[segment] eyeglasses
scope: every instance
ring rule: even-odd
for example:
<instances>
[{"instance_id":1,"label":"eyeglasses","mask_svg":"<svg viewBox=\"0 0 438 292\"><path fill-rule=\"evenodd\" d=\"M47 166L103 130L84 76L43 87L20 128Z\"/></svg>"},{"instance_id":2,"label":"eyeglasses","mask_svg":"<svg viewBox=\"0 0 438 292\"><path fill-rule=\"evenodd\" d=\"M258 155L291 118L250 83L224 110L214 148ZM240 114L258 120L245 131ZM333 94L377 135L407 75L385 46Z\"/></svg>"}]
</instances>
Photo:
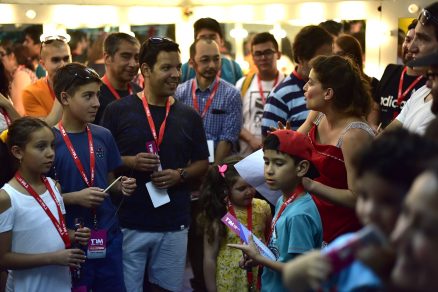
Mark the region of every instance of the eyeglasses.
<instances>
[{"instance_id":1,"label":"eyeglasses","mask_svg":"<svg viewBox=\"0 0 438 292\"><path fill-rule=\"evenodd\" d=\"M435 23L435 25L438 25L438 18L433 15L432 14L432 13L425 9L423 9L418 19L419 22L424 26L428 25L430 22L431 21Z\"/></svg>"},{"instance_id":2,"label":"eyeglasses","mask_svg":"<svg viewBox=\"0 0 438 292\"><path fill-rule=\"evenodd\" d=\"M173 42L171 43L175 42L171 39L166 37L150 37L148 40L148 44L160 44L166 42Z\"/></svg>"},{"instance_id":3,"label":"eyeglasses","mask_svg":"<svg viewBox=\"0 0 438 292\"><path fill-rule=\"evenodd\" d=\"M68 69L66 70L73 78L71 82L69 84L64 90L64 91L68 91L74 83L75 83L76 79L87 80L93 81L100 82L100 77L96 71L88 67L84 69L79 71L75 70L76 71L72 72L73 70Z\"/></svg>"},{"instance_id":4,"label":"eyeglasses","mask_svg":"<svg viewBox=\"0 0 438 292\"><path fill-rule=\"evenodd\" d=\"M267 58L270 58L277 52L270 49L268 49L264 51L257 51L253 53L253 57L256 58L260 59L261 58L264 56Z\"/></svg>"}]
</instances>

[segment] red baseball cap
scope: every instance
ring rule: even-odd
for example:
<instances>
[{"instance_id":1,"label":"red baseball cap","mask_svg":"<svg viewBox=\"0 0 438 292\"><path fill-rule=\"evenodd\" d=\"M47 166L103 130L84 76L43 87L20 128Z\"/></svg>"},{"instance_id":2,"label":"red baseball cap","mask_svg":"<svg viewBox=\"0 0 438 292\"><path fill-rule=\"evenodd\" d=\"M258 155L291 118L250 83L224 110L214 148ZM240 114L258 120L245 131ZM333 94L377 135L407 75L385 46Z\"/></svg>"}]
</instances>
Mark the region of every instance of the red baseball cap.
<instances>
[{"instance_id":1,"label":"red baseball cap","mask_svg":"<svg viewBox=\"0 0 438 292\"><path fill-rule=\"evenodd\" d=\"M280 144L277 151L288 154L292 156L307 160L311 162L313 157L314 148L309 138L303 134L299 132L291 130L282 130L276 130L269 135L275 135L278 139Z\"/></svg>"}]
</instances>

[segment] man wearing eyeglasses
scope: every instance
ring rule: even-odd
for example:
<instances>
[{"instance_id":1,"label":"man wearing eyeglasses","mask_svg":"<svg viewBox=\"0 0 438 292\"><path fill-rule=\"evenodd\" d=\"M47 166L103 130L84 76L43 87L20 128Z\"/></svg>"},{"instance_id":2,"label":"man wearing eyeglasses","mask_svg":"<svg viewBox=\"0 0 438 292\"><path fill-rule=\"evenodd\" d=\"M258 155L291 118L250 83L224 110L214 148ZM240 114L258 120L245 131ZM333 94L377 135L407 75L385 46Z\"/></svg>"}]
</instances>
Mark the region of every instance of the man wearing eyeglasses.
<instances>
[{"instance_id":1,"label":"man wearing eyeglasses","mask_svg":"<svg viewBox=\"0 0 438 292\"><path fill-rule=\"evenodd\" d=\"M38 80L38 81L24 89L23 94L23 102L26 115L35 117L44 118L48 116L52 109L56 98L53 89L53 81L52 79L56 70L66 64L71 62L71 54L70 49L67 43L68 40L66 36L58 35L43 36L41 45L40 64L47 70L47 76Z\"/></svg>"},{"instance_id":2,"label":"man wearing eyeglasses","mask_svg":"<svg viewBox=\"0 0 438 292\"><path fill-rule=\"evenodd\" d=\"M386 129L387 130L403 127L411 131L421 134L423 134L430 123L435 117L431 110L432 104L432 96L431 89L426 84L416 91L406 103L401 112L396 119L391 122ZM409 51L412 55L414 60L419 59L432 53L438 49L438 2L435 2L423 9L419 16L417 24L415 28L415 36L409 48ZM428 72L424 69L421 71L425 74ZM421 68L414 68L416 69L421 70Z\"/></svg>"},{"instance_id":3,"label":"man wearing eyeglasses","mask_svg":"<svg viewBox=\"0 0 438 292\"><path fill-rule=\"evenodd\" d=\"M303 87L308 80L310 69L309 61L313 58L319 55L328 55L332 54L332 48L333 38L326 30L318 26L305 26L295 37L293 45L293 50L294 60L297 65L294 71L288 76L271 92L264 108L262 123L262 135L264 138L271 127L278 127L278 122L285 124L289 121L293 130L295 130L304 123L309 112L306 107Z\"/></svg>"},{"instance_id":4,"label":"man wearing eyeglasses","mask_svg":"<svg viewBox=\"0 0 438 292\"><path fill-rule=\"evenodd\" d=\"M263 114L263 109L269 94L278 84L282 82L285 77L277 68L277 61L281 56L279 49L278 44L273 35L267 32L256 34L252 39L251 44L251 54L254 64L257 69L257 73L251 73L237 82L236 88L241 91L242 100L243 126L240 135L240 154L245 157L261 147L261 121Z\"/></svg>"}]
</instances>

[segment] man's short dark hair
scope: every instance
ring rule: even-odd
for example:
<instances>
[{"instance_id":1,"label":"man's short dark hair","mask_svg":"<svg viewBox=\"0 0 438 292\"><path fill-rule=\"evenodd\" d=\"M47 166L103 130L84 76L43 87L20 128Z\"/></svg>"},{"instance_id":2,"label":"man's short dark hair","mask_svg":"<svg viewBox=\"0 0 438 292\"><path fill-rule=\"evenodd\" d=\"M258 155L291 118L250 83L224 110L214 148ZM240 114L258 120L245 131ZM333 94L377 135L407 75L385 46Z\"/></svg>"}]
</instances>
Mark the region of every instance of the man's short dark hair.
<instances>
[{"instance_id":1,"label":"man's short dark hair","mask_svg":"<svg viewBox=\"0 0 438 292\"><path fill-rule=\"evenodd\" d=\"M80 42L84 39L87 39L87 35L84 31L80 30L74 30L76 31L71 31L69 34L71 38L68 44L70 45L71 50L75 50Z\"/></svg>"},{"instance_id":2,"label":"man's short dark hair","mask_svg":"<svg viewBox=\"0 0 438 292\"><path fill-rule=\"evenodd\" d=\"M118 32L116 33L112 33L107 36L104 42L104 53L108 54L111 57L115 55L119 48L120 42L125 41L133 45L140 45L139 41L134 37L126 33Z\"/></svg>"},{"instance_id":3,"label":"man's short dark hair","mask_svg":"<svg viewBox=\"0 0 438 292\"><path fill-rule=\"evenodd\" d=\"M157 56L161 51L168 52L176 52L180 53L179 45L171 39L167 38L153 37L146 40L142 45L140 50L139 59L140 66L145 63L146 63L151 70L152 70L157 60Z\"/></svg>"},{"instance_id":4,"label":"man's short dark hair","mask_svg":"<svg viewBox=\"0 0 438 292\"><path fill-rule=\"evenodd\" d=\"M394 184L399 185L408 189L414 180L424 169L427 162L437 156L438 152L437 144L433 141L414 133L410 133L407 129L400 128L392 131L385 132L366 147L353 159L353 163L356 169L357 176L360 177L367 173L371 173L385 180Z\"/></svg>"},{"instance_id":5,"label":"man's short dark hair","mask_svg":"<svg viewBox=\"0 0 438 292\"><path fill-rule=\"evenodd\" d=\"M220 38L223 39L223 34L220 25L215 19L207 17L208 18L201 18L196 21L193 26L194 26L194 38L196 39L199 32L203 29L207 29L215 32L219 34Z\"/></svg>"},{"instance_id":6,"label":"man's short dark hair","mask_svg":"<svg viewBox=\"0 0 438 292\"><path fill-rule=\"evenodd\" d=\"M40 38L40 37L43 33L43 29L42 25L32 25L27 27L23 30L24 36L28 36L33 40L34 44L38 44L41 43Z\"/></svg>"},{"instance_id":7,"label":"man's short dark hair","mask_svg":"<svg viewBox=\"0 0 438 292\"><path fill-rule=\"evenodd\" d=\"M324 29L322 27L311 25L303 28L299 31L294 40L293 47L293 54L294 60L297 64L302 60L308 60L312 59L315 55L316 51L325 45L332 45L333 41L333 37Z\"/></svg>"},{"instance_id":8,"label":"man's short dark hair","mask_svg":"<svg viewBox=\"0 0 438 292\"><path fill-rule=\"evenodd\" d=\"M411 23L409 24L407 29L408 31L412 29L416 29L415 28L418 22L418 19L413 19Z\"/></svg>"},{"instance_id":9,"label":"man's short dark hair","mask_svg":"<svg viewBox=\"0 0 438 292\"><path fill-rule=\"evenodd\" d=\"M342 24L333 20L329 20L322 22L317 26L319 26L325 29L331 34L334 36L337 36L342 32L343 26Z\"/></svg>"},{"instance_id":10,"label":"man's short dark hair","mask_svg":"<svg viewBox=\"0 0 438 292\"><path fill-rule=\"evenodd\" d=\"M275 51L279 52L278 51L279 49L278 43L275 38L271 33L267 32L261 32L263 33L259 33L254 36L251 43L251 51L252 53L252 48L254 45L270 42L274 45Z\"/></svg>"},{"instance_id":11,"label":"man's short dark hair","mask_svg":"<svg viewBox=\"0 0 438 292\"><path fill-rule=\"evenodd\" d=\"M81 86L92 83L96 83L101 84L102 82L99 75L92 69L85 66L85 65L78 63L71 63L63 66L57 69L53 77L53 86L55 95L57 99L61 102L61 92L66 92L71 95L74 95L78 87Z\"/></svg>"}]
</instances>

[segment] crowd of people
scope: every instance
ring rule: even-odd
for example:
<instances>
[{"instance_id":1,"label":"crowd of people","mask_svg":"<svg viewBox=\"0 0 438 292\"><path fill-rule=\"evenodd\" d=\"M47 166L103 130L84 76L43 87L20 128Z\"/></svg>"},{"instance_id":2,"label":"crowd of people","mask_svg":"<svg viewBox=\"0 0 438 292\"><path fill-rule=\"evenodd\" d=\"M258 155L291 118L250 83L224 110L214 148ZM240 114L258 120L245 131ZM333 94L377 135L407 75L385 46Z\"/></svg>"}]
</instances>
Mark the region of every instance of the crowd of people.
<instances>
[{"instance_id":1,"label":"crowd of people","mask_svg":"<svg viewBox=\"0 0 438 292\"><path fill-rule=\"evenodd\" d=\"M96 41L102 54L84 65L83 53L87 35L75 33L70 44L63 35L43 35L33 27L26 30L23 45L0 41L0 187L0 247L1 289L8 291L182 291L188 268L192 271L191 288L198 291L436 291L438 266L438 159L438 1L422 10L409 27L402 47L403 65L388 64L380 81L365 74L361 43L351 35L330 32L322 25L305 26L295 36L292 47L295 69L286 77L276 67L281 54L276 38L268 32L259 33L251 38L250 52L255 69L244 76L238 64L221 53L224 37L220 24L212 18L202 18L194 23L194 38L188 62L183 64L179 44L166 37L150 37L143 44L127 33L111 33ZM280 194L273 204L247 180L237 165L260 153L264 171L256 174L267 188ZM233 217L250 231L250 237L234 234L221 219L226 215Z\"/></svg>"}]
</instances>

